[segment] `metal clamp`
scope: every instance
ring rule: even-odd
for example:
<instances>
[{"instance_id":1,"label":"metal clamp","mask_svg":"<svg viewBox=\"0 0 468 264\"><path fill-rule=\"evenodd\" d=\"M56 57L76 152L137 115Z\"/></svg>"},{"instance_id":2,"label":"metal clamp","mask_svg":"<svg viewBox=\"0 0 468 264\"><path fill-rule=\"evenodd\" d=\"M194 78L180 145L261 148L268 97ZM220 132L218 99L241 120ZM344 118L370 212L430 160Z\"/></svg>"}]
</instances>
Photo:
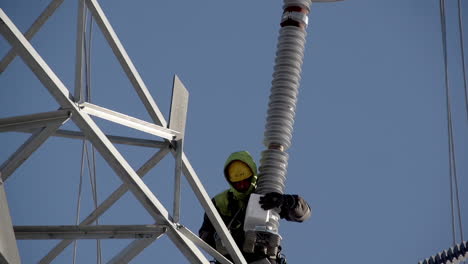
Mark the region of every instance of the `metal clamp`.
<instances>
[{"instance_id":1,"label":"metal clamp","mask_svg":"<svg viewBox=\"0 0 468 264\"><path fill-rule=\"evenodd\" d=\"M288 20L293 20L302 23L307 27L308 25L308 15L300 12L292 11L288 11L284 13L283 14L281 22L284 22Z\"/></svg>"}]
</instances>

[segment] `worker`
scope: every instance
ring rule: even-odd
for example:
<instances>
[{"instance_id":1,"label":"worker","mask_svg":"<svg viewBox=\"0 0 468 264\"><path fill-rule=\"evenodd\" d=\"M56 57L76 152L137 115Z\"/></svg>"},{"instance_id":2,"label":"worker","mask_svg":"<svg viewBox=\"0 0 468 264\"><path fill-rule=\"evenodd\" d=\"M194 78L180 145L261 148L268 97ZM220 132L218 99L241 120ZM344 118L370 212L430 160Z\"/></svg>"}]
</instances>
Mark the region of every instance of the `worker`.
<instances>
[{"instance_id":1,"label":"worker","mask_svg":"<svg viewBox=\"0 0 468 264\"><path fill-rule=\"evenodd\" d=\"M251 155L246 151L239 151L231 154L228 158L224 167L224 175L230 186L230 188L215 196L212 200L238 247L242 250L244 239L244 232L243 227L247 204L251 193L255 191L257 179L257 167ZM309 218L311 214L311 209L305 200L297 195L274 193L266 193L260 200L261 207L266 210L273 209L279 210L280 217L289 221L301 222ZM227 251L222 245L221 241L206 214L205 213L203 223L199 231L199 237L229 259L232 260ZM250 253L242 252L248 263L270 257L257 253ZM286 263L282 254L278 253L278 255L269 258L271 263Z\"/></svg>"}]
</instances>

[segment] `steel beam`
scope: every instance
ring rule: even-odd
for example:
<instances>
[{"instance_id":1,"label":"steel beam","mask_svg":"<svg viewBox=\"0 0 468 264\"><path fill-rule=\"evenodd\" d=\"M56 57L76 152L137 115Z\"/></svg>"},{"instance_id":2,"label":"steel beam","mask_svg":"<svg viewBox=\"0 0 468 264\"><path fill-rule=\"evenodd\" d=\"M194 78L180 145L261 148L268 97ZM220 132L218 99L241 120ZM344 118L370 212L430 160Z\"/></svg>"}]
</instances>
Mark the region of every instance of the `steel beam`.
<instances>
[{"instance_id":1,"label":"steel beam","mask_svg":"<svg viewBox=\"0 0 468 264\"><path fill-rule=\"evenodd\" d=\"M182 157L183 151L183 141L185 130L188 106L189 94L187 90L176 74L173 80L173 86L171 103L169 125L169 129L179 131L179 135L172 143L175 149L175 166L174 189L173 216L174 222L178 223L180 220L180 212L181 190Z\"/></svg>"},{"instance_id":2,"label":"steel beam","mask_svg":"<svg viewBox=\"0 0 468 264\"><path fill-rule=\"evenodd\" d=\"M118 188L107 198L89 215L80 223L80 226L89 225L93 223L94 221L106 211L119 199L128 191L128 185L123 184ZM138 169L137 173L140 177L144 177L147 173L161 161L170 150L167 148L162 149L151 157L147 162ZM54 259L67 247L74 241L72 240L64 240L59 243L44 256L39 263L42 264L50 263Z\"/></svg>"},{"instance_id":3,"label":"steel beam","mask_svg":"<svg viewBox=\"0 0 468 264\"><path fill-rule=\"evenodd\" d=\"M61 123L67 120L70 116L71 112L68 110L59 110L55 111L47 112L42 113L27 115L18 116L5 118L0 119L0 132L13 131L24 129L38 128L42 128L50 124Z\"/></svg>"},{"instance_id":4,"label":"steel beam","mask_svg":"<svg viewBox=\"0 0 468 264\"><path fill-rule=\"evenodd\" d=\"M63 2L65 0L53 0L40 15L30 27L26 32L24 35L27 40L31 40L33 36L37 33L42 26L55 11ZM0 74L5 71L5 70L17 55L14 49L11 49L3 58L0 62Z\"/></svg>"},{"instance_id":5,"label":"steel beam","mask_svg":"<svg viewBox=\"0 0 468 264\"><path fill-rule=\"evenodd\" d=\"M222 219L203 186L195 171L191 165L188 159L183 152L178 153L177 149L173 150L173 154L176 160L181 162L182 172L185 176L193 191L206 213L229 253L233 258L234 263L238 264L246 262L241 252L234 241ZM177 98L173 98L173 100L185 100L182 98L188 98L188 94L184 95L184 91L185 87L176 75L174 78L174 92L179 94ZM181 102L177 103L173 103L170 107L179 105L187 107L185 103ZM179 109L173 111L178 112L182 113L187 110ZM176 124L183 123L179 121L170 123ZM184 129L179 128L182 133L184 133ZM177 188L174 194L177 195ZM173 110L171 109L171 118ZM175 120L172 117L171 120Z\"/></svg>"},{"instance_id":6,"label":"steel beam","mask_svg":"<svg viewBox=\"0 0 468 264\"><path fill-rule=\"evenodd\" d=\"M145 239L135 240L122 250L107 263L110 264L114 264L127 263L131 261L135 257L139 254L147 247L158 238L152 238L150 239ZM179 227L179 231L196 245L199 246L221 263L224 264L231 264L233 263L219 253L214 249L185 227L180 225Z\"/></svg>"},{"instance_id":7,"label":"steel beam","mask_svg":"<svg viewBox=\"0 0 468 264\"><path fill-rule=\"evenodd\" d=\"M100 28L107 41L114 53L120 64L133 86L155 124L163 127L167 127L167 125L162 114L151 95L137 70L117 36L111 25L97 1L98 0L86 0L86 5L91 12L97 24Z\"/></svg>"},{"instance_id":8,"label":"steel beam","mask_svg":"<svg viewBox=\"0 0 468 264\"><path fill-rule=\"evenodd\" d=\"M24 61L41 82L45 86L60 105L65 108L70 108L73 114L72 119L120 178L127 184L134 195L140 202L147 211L156 221L160 221L168 226L168 235L173 242L181 251L187 259L193 263L209 263L205 257L194 244L180 233L165 208L144 183L128 163L102 132L90 116L82 111L75 105L73 97L65 86L11 21L4 12L0 8L0 31L5 38L17 51Z\"/></svg>"},{"instance_id":9,"label":"steel beam","mask_svg":"<svg viewBox=\"0 0 468 264\"><path fill-rule=\"evenodd\" d=\"M230 261L204 241L188 229L185 227L181 227L179 230L189 239L198 246L204 250L213 257L219 262L223 264L232 264L232 262Z\"/></svg>"},{"instance_id":10,"label":"steel beam","mask_svg":"<svg viewBox=\"0 0 468 264\"><path fill-rule=\"evenodd\" d=\"M95 0L86 0L87 5L93 14L117 57L127 75L130 79L140 97L154 122L162 126L166 126L166 122L163 117L146 88L139 75L115 34L102 10ZM211 221L213 222L215 228L220 235L235 263L246 263L240 251L228 231L211 200L192 167L187 158L183 154L183 167L184 173L188 181ZM68 97L73 98L70 94Z\"/></svg>"},{"instance_id":11,"label":"steel beam","mask_svg":"<svg viewBox=\"0 0 468 264\"><path fill-rule=\"evenodd\" d=\"M11 218L6 195L3 182L0 176L0 263L4 264L15 264L20 263L20 258L14 234L13 229Z\"/></svg>"},{"instance_id":12,"label":"steel beam","mask_svg":"<svg viewBox=\"0 0 468 264\"><path fill-rule=\"evenodd\" d=\"M204 209L231 256L232 256L235 263L246 263L245 259L236 244L229 232L218 212L211 201L209 196L187 158L183 152L184 151L178 152L176 147L173 151L176 161L176 176L174 206L174 215L179 210L177 202L180 197L178 187L178 180L179 182L177 171L178 166L181 166L182 172L185 176L200 203ZM187 112L188 94L184 86L178 77L174 76L173 95L173 101L171 105L171 121L169 122L169 126L174 126L184 134L185 120L185 116L182 114ZM173 117L172 113L176 113ZM177 116L181 116L178 119Z\"/></svg>"},{"instance_id":13,"label":"steel beam","mask_svg":"<svg viewBox=\"0 0 468 264\"><path fill-rule=\"evenodd\" d=\"M155 148L159 148L161 149L166 148L170 145L167 142L155 140L135 138L131 137L118 136L114 135L106 135L110 141L116 144L121 144L135 146ZM85 138L84 133L80 132L65 130L57 130L52 136L68 138L83 139Z\"/></svg>"},{"instance_id":14,"label":"steel beam","mask_svg":"<svg viewBox=\"0 0 468 264\"><path fill-rule=\"evenodd\" d=\"M129 262L140 253L158 238L153 238L151 239L144 239L136 240L131 243L108 262L108 264L114 264L127 263ZM232 264L232 262L230 261L217 251L184 226L180 226L179 231L183 234L195 244L204 250L218 261L223 264Z\"/></svg>"},{"instance_id":15,"label":"steel beam","mask_svg":"<svg viewBox=\"0 0 468 264\"><path fill-rule=\"evenodd\" d=\"M169 142L154 140L137 138L120 136L106 134L106 135L110 141L116 144L119 144L135 146L155 148L161 148L159 149L165 148L169 146ZM74 139L79 139L81 140L86 138L82 132L67 130L62 130L60 129L51 135L57 137L67 138ZM15 132L33 133L37 130L34 129L23 129L19 130L15 130Z\"/></svg>"},{"instance_id":16,"label":"steel beam","mask_svg":"<svg viewBox=\"0 0 468 264\"><path fill-rule=\"evenodd\" d=\"M217 232L220 236L229 251L231 256L234 256L235 263L246 263L244 258L231 236L222 219L216 209L212 203L210 198L208 194L204 188L195 171L192 167L185 154L182 154L182 160L181 158L182 171L189 183L197 198L200 202L214 226ZM183 85L178 78L174 80L175 85L179 85L183 86ZM175 191L175 197L179 197L177 189ZM176 150L174 155L178 155ZM175 198L174 201L175 201L179 198ZM178 81L181 84L177 84ZM178 160L176 156L176 162Z\"/></svg>"},{"instance_id":17,"label":"steel beam","mask_svg":"<svg viewBox=\"0 0 468 264\"><path fill-rule=\"evenodd\" d=\"M167 228L162 225L106 225L84 226L65 226L13 226L15 236L17 240L37 240L60 239L140 239L158 237L165 233Z\"/></svg>"},{"instance_id":18,"label":"steel beam","mask_svg":"<svg viewBox=\"0 0 468 264\"><path fill-rule=\"evenodd\" d=\"M156 124L166 127L167 123L150 94L136 69L127 54L101 8L96 0L86 0L87 6L92 13L113 51L141 99L152 119ZM210 198L188 160L189 159L183 157L183 165L187 174L184 173L192 188L218 233L226 246L228 251L233 258L236 264L241 263L245 264L246 262L241 252L238 248L229 232L216 209L212 203Z\"/></svg>"},{"instance_id":19,"label":"steel beam","mask_svg":"<svg viewBox=\"0 0 468 264\"><path fill-rule=\"evenodd\" d=\"M10 156L0 167L0 171L2 180L6 181L13 172L19 167L53 134L66 120L62 122L58 122L54 124L50 124L46 127L38 131L31 136L25 143L20 146L17 151Z\"/></svg>"},{"instance_id":20,"label":"steel beam","mask_svg":"<svg viewBox=\"0 0 468 264\"><path fill-rule=\"evenodd\" d=\"M83 59L85 59L83 55L84 48L85 42L84 44L85 22L85 5L84 0L78 0L77 22L76 45L75 58L76 62L75 69L75 89L74 93L76 101L81 104L82 100L82 92L83 70Z\"/></svg>"},{"instance_id":21,"label":"steel beam","mask_svg":"<svg viewBox=\"0 0 468 264\"><path fill-rule=\"evenodd\" d=\"M79 106L85 113L113 122L117 123L124 126L142 131L160 137L170 140L172 140L177 137L180 137L180 133L176 131L159 126L124 114L89 103L84 103Z\"/></svg>"},{"instance_id":22,"label":"steel beam","mask_svg":"<svg viewBox=\"0 0 468 264\"><path fill-rule=\"evenodd\" d=\"M174 141L173 143L176 149L175 161L175 165L174 186L174 190L173 213L173 220L175 223L179 223L180 219L180 212L181 190L181 184L182 164L183 144L183 140L181 139L182 140Z\"/></svg>"}]
</instances>

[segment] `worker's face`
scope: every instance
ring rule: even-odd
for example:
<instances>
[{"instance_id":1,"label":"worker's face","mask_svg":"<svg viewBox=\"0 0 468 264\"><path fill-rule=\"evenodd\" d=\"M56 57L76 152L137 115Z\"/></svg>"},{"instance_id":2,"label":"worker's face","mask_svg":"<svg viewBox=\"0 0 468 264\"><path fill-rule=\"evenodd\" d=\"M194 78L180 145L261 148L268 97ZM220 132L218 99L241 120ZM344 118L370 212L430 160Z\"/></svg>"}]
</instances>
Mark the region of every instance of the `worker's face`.
<instances>
[{"instance_id":1,"label":"worker's face","mask_svg":"<svg viewBox=\"0 0 468 264\"><path fill-rule=\"evenodd\" d=\"M228 180L235 189L240 192L246 192L250 187L253 174L251 168L245 163L239 160L234 160L236 161L231 162L227 168L225 172Z\"/></svg>"},{"instance_id":2,"label":"worker's face","mask_svg":"<svg viewBox=\"0 0 468 264\"><path fill-rule=\"evenodd\" d=\"M252 177L249 178L238 182L231 182L232 186L238 191L241 192L245 192L250 188L251 182Z\"/></svg>"}]
</instances>

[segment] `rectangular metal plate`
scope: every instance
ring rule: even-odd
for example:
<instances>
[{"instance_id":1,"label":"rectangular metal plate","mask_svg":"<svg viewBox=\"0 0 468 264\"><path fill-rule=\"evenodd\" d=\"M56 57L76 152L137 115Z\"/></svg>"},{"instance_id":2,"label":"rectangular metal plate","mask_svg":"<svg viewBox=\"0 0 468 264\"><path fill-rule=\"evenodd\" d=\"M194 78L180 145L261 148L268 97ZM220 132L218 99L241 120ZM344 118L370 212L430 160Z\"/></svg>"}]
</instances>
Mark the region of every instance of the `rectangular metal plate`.
<instances>
[{"instance_id":1,"label":"rectangular metal plate","mask_svg":"<svg viewBox=\"0 0 468 264\"><path fill-rule=\"evenodd\" d=\"M174 77L170 112L169 125L169 129L174 130L180 133L180 138L183 138L185 130L187 112L188 108L189 93L183 84L180 80L176 74Z\"/></svg>"}]
</instances>

